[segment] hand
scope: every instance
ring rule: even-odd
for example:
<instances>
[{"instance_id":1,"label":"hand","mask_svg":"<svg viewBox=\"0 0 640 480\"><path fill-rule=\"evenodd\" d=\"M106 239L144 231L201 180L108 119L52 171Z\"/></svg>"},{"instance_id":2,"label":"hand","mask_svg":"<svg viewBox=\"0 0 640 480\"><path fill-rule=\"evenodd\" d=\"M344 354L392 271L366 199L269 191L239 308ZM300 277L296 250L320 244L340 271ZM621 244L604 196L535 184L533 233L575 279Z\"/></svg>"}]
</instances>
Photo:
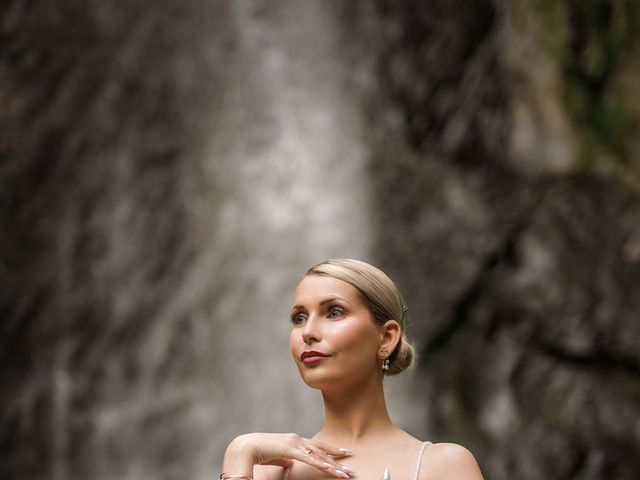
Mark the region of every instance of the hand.
<instances>
[{"instance_id":1,"label":"hand","mask_svg":"<svg viewBox=\"0 0 640 480\"><path fill-rule=\"evenodd\" d=\"M337 462L335 458L343 458L351 454L349 450L334 447L321 442L308 439L295 434L252 433L236 437L230 444L225 455L223 471L230 473L243 473L255 464L270 465L276 465L287 467L295 460L305 463L334 477L349 479L353 473L349 468Z\"/></svg>"}]
</instances>

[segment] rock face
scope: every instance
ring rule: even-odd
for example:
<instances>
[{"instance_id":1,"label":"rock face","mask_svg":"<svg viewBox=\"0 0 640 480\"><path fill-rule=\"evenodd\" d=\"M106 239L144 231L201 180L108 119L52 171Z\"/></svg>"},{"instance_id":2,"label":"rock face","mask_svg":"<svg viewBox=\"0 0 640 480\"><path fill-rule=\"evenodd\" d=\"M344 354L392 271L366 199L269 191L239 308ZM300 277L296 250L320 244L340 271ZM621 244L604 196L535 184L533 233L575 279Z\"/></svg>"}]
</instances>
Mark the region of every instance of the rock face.
<instances>
[{"instance_id":1,"label":"rock face","mask_svg":"<svg viewBox=\"0 0 640 480\"><path fill-rule=\"evenodd\" d=\"M402 420L418 437L466 444L476 454L486 478L637 479L640 474L640 204L638 65L640 3L635 0L617 2L430 0L339 2L207 2L196 0L61 2L8 1L0 6L0 242L1 477L26 479L211 478L231 435L250 430L314 432L320 417L305 418L318 399L301 388L288 358L286 312L295 280L313 261L332 256L355 256L380 265L397 280L409 304L410 334L422 355L405 397L422 423Z\"/></svg>"},{"instance_id":2,"label":"rock face","mask_svg":"<svg viewBox=\"0 0 640 480\"><path fill-rule=\"evenodd\" d=\"M487 479L571 478L575 479L636 478L640 475L638 402L640 391L640 261L637 250L640 221L637 159L639 152L632 147L639 123L637 100L628 87L631 67L628 63L638 43L637 2L579 4L570 2L459 2L379 2L376 10L362 6L374 19L363 25L377 47L372 54L389 101L384 107L373 96L371 102L382 112L373 122L378 146L373 161L377 191L386 192L379 207L381 261L400 281L408 295L413 332L422 352L415 392L427 405L427 433L432 439L466 442L477 453ZM374 31L385 32L377 44ZM600 54L597 67L588 63Z\"/></svg>"}]
</instances>

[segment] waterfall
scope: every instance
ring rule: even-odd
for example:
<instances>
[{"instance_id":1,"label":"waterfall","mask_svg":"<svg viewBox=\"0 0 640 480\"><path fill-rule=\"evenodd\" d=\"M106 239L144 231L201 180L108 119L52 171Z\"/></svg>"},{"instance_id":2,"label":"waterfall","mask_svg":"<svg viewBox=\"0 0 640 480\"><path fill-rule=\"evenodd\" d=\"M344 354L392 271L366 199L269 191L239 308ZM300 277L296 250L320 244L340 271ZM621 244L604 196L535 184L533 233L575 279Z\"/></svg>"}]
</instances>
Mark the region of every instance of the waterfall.
<instances>
[{"instance_id":1,"label":"waterfall","mask_svg":"<svg viewBox=\"0 0 640 480\"><path fill-rule=\"evenodd\" d=\"M216 222L217 252L237 252L237 268L232 277L233 285L211 315L215 322L226 326L220 341L220 361L215 374L215 400L203 408L215 409L216 434L208 436L212 447L204 449L200 472L203 480L210 477L208 452L219 452L234 434L250 431L291 431L310 436L321 427L323 409L318 392L308 389L299 378L287 346L289 326L287 313L296 282L306 267L324 258L353 257L372 261L371 254L375 234L369 221L373 216L370 199L367 144L363 136L362 106L351 82L348 61L340 54L340 21L331 2L289 1L266 7L251 1L234 2L235 25L241 45L238 69L244 77L231 88L224 132L217 131L217 138L225 138L221 146L214 142L209 153L212 172L221 168L231 189L226 191L220 219ZM424 394L412 390L415 371L387 380L387 395L393 419L416 435L424 434Z\"/></svg>"},{"instance_id":2,"label":"waterfall","mask_svg":"<svg viewBox=\"0 0 640 480\"><path fill-rule=\"evenodd\" d=\"M356 95L348 89L346 60L340 57L336 18L327 3L290 1L267 6L253 1L234 2L235 23L240 44L239 82L232 84L224 130L215 132L222 145L213 141L207 157L213 176L222 168L228 186L220 215L214 226L217 243L211 247L235 258L223 271L232 285L212 313L211 321L223 331L218 344L221 361L215 366L211 381L216 383L213 400L203 399L215 413L215 428L207 435L212 447L204 449L200 479L210 478L208 452L222 453L223 446L236 434L249 431L293 431L309 436L320 428L323 411L319 394L305 386L299 378L288 347L288 313L295 285L307 267L327 257L369 258L372 238L369 209L366 152L362 142L362 122Z\"/></svg>"},{"instance_id":3,"label":"waterfall","mask_svg":"<svg viewBox=\"0 0 640 480\"><path fill-rule=\"evenodd\" d=\"M214 185L211 201L202 193L196 206L200 219L197 260L176 290L172 308L165 308L147 334L145 360L170 356L167 339L175 332L176 319L184 312L190 332L183 345L195 352L194 371L176 384L163 387L164 394L156 398L156 384L141 394L152 403L165 402L157 408L162 413L175 404L181 412L166 419L182 441L182 466L169 467L159 461L160 475L178 475L209 480L220 467L225 446L236 435L250 431L295 432L309 436L320 428L323 411L319 394L302 384L288 347L289 320L288 313L297 281L308 266L330 257L369 258L373 233L368 221L369 198L366 152L362 142L362 121L357 98L346 80L348 65L340 56L337 18L326 3L291 1L270 5L249 1L234 2L228 19L234 35L234 53L225 66L215 54L210 68L224 70L224 96L210 114L210 136L206 124L199 126L206 138L199 161L205 184ZM127 470L128 478L150 478L159 475L150 464ZM208 305L195 315L190 309L192 304ZM114 408L115 418L127 418ZM175 454L171 465L181 465ZM160 435L170 434L166 427Z\"/></svg>"}]
</instances>

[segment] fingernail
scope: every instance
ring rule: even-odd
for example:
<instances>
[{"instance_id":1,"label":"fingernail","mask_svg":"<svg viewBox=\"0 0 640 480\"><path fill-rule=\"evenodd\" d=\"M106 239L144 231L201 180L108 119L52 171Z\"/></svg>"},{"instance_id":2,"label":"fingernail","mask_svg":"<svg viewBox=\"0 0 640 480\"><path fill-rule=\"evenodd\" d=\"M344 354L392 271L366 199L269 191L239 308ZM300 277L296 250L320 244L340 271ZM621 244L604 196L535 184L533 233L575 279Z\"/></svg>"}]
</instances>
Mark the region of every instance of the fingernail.
<instances>
[{"instance_id":1,"label":"fingernail","mask_svg":"<svg viewBox=\"0 0 640 480\"><path fill-rule=\"evenodd\" d=\"M343 471L338 469L334 469L337 475L341 477L347 479L351 477L347 474L347 473Z\"/></svg>"},{"instance_id":2,"label":"fingernail","mask_svg":"<svg viewBox=\"0 0 640 480\"><path fill-rule=\"evenodd\" d=\"M323 462L323 466L326 468L330 468L336 471L337 472L348 473L346 474L353 473L353 472L350 468L342 465L341 464L340 469L336 468L332 465L327 462ZM349 476L346 478L350 478Z\"/></svg>"},{"instance_id":3,"label":"fingernail","mask_svg":"<svg viewBox=\"0 0 640 480\"><path fill-rule=\"evenodd\" d=\"M383 476L383 480L390 480L390 473L388 467L386 467Z\"/></svg>"},{"instance_id":4,"label":"fingernail","mask_svg":"<svg viewBox=\"0 0 640 480\"><path fill-rule=\"evenodd\" d=\"M347 454L351 454L353 452L350 449L346 448L341 448L339 449L341 453L347 455Z\"/></svg>"}]
</instances>

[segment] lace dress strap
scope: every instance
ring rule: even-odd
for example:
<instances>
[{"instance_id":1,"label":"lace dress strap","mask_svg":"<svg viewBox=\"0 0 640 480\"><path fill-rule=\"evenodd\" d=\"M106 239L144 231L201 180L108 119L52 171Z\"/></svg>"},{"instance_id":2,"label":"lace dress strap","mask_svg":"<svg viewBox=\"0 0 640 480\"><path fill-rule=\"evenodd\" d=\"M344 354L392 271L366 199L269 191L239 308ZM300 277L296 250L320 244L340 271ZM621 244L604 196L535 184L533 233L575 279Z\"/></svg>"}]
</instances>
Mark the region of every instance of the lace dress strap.
<instances>
[{"instance_id":1,"label":"lace dress strap","mask_svg":"<svg viewBox=\"0 0 640 480\"><path fill-rule=\"evenodd\" d=\"M426 446L432 444L432 442L426 441L427 442L423 442L421 446L417 457L415 473L412 480L417 480L420 470L423 454Z\"/></svg>"}]
</instances>

